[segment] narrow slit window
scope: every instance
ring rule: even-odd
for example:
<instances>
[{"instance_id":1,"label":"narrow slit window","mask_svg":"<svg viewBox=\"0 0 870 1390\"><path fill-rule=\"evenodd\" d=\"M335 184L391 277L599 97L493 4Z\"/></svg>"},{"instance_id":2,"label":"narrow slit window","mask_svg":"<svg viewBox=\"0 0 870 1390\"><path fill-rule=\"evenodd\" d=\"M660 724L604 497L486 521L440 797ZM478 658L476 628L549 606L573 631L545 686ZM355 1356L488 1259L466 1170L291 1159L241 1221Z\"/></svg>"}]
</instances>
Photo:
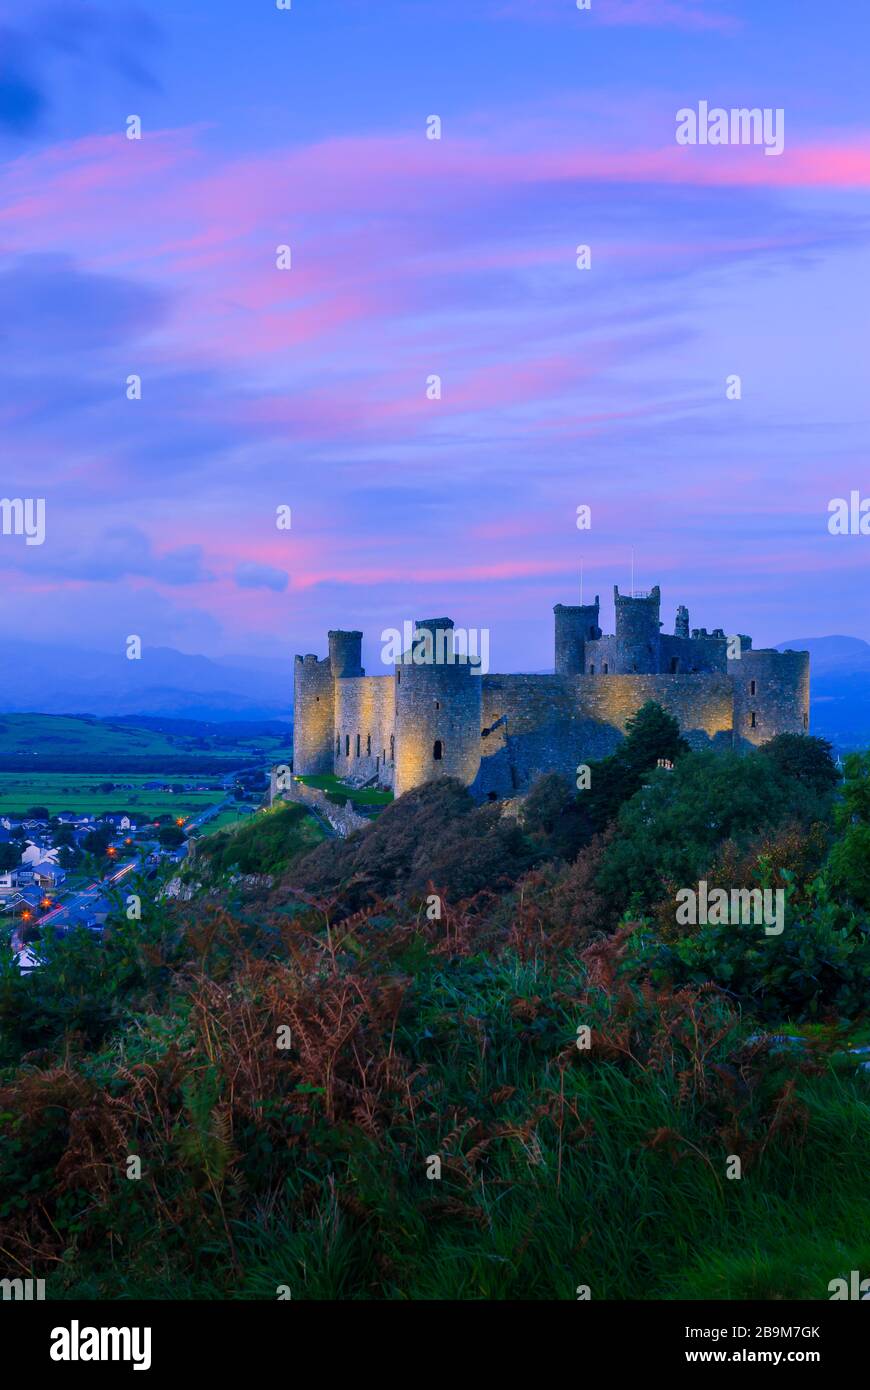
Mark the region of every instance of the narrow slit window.
<instances>
[{"instance_id":1,"label":"narrow slit window","mask_svg":"<svg viewBox=\"0 0 870 1390\"><path fill-rule=\"evenodd\" d=\"M434 741L433 752L433 758L436 762L442 760L443 756L443 747L442 740L439 739Z\"/></svg>"}]
</instances>

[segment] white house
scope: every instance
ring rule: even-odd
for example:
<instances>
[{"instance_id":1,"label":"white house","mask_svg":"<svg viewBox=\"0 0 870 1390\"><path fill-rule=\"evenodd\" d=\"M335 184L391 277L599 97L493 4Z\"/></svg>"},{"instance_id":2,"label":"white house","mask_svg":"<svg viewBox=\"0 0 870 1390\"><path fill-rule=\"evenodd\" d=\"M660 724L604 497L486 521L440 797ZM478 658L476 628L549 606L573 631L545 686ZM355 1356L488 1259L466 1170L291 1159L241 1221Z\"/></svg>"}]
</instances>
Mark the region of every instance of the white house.
<instances>
[{"instance_id":1,"label":"white house","mask_svg":"<svg viewBox=\"0 0 870 1390\"><path fill-rule=\"evenodd\" d=\"M47 848L39 845L30 839L27 846L22 855L22 864L29 864L34 867L38 864L46 862L57 863L58 853L58 848Z\"/></svg>"},{"instance_id":2,"label":"white house","mask_svg":"<svg viewBox=\"0 0 870 1390\"><path fill-rule=\"evenodd\" d=\"M7 894L15 892L23 886L31 885L34 880L34 871L31 865L19 865L11 869L0 872L0 894Z\"/></svg>"}]
</instances>

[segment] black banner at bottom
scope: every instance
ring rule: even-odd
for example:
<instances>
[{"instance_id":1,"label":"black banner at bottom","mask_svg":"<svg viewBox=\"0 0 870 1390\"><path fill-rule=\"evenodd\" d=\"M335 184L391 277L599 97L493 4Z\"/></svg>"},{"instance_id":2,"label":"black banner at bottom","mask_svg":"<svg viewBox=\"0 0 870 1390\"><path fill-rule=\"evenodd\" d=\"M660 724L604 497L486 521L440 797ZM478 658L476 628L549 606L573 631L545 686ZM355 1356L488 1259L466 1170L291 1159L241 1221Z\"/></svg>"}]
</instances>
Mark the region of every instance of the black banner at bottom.
<instances>
[{"instance_id":1,"label":"black banner at bottom","mask_svg":"<svg viewBox=\"0 0 870 1390\"><path fill-rule=\"evenodd\" d=\"M426 1350L425 1369L437 1369L441 1354L451 1363L458 1348L447 1329L463 1334L463 1364L478 1358L491 1371L500 1354L551 1358L534 1336L541 1331L583 1339L573 1344L584 1365L590 1355L613 1371L648 1372L723 1366L810 1367L829 1375L861 1363L870 1327L866 1314L848 1298L829 1302L600 1302L579 1300L574 1304L393 1303L373 1302L316 1303L305 1300L265 1302L104 1302L82 1303L0 1300L0 1330L5 1356L20 1355L28 1369L65 1377L95 1377L102 1371L146 1375L268 1373L272 1365L288 1372L303 1352L325 1358L324 1373L332 1379L344 1361L358 1375L366 1341L380 1361L390 1344L369 1339L410 1332L432 1340L414 1344Z\"/></svg>"}]
</instances>

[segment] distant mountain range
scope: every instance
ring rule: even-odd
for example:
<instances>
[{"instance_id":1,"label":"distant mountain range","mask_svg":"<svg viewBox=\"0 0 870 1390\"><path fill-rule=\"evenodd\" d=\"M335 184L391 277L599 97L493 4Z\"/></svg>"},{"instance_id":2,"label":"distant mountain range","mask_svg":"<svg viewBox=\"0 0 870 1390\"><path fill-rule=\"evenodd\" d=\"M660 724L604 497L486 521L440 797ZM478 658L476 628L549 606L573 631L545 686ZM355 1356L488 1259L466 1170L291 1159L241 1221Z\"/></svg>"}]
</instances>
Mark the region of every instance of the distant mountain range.
<instances>
[{"instance_id":1,"label":"distant mountain range","mask_svg":"<svg viewBox=\"0 0 870 1390\"><path fill-rule=\"evenodd\" d=\"M811 658L810 695L810 718L811 732L829 740L838 751L870 747L870 644L860 639L846 636L829 636L820 638L795 639L778 645L778 650L808 650Z\"/></svg>"},{"instance_id":2,"label":"distant mountain range","mask_svg":"<svg viewBox=\"0 0 870 1390\"><path fill-rule=\"evenodd\" d=\"M6 662L0 696L0 708L7 712L39 712L51 714L87 714L103 717L145 716L204 721L286 719L292 712L293 658L204 657L187 655L170 648L147 648L141 661L130 661L123 655L20 642ZM844 635L790 640L777 648L807 650L811 653L811 731L829 739L839 751L870 746L870 643Z\"/></svg>"},{"instance_id":3,"label":"distant mountain range","mask_svg":"<svg viewBox=\"0 0 870 1390\"><path fill-rule=\"evenodd\" d=\"M212 721L269 719L288 716L292 708L293 659L210 658L187 655L166 647L146 648L141 660L128 660L125 655L18 642L12 655L4 663L4 677L0 691L0 708L6 712L33 712L106 716L144 715Z\"/></svg>"}]
</instances>

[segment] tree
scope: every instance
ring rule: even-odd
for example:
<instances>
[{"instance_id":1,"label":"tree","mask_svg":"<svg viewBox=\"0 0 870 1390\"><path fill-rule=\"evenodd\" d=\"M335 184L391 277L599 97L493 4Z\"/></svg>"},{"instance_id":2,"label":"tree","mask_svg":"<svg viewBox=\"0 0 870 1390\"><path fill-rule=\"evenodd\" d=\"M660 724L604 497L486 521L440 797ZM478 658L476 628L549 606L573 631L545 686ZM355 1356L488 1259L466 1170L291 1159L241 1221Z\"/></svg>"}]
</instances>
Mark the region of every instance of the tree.
<instances>
[{"instance_id":1,"label":"tree","mask_svg":"<svg viewBox=\"0 0 870 1390\"><path fill-rule=\"evenodd\" d=\"M828 862L828 876L831 886L839 896L844 897L862 909L870 908L870 824L860 822L847 827L842 836L833 847Z\"/></svg>"},{"instance_id":2,"label":"tree","mask_svg":"<svg viewBox=\"0 0 870 1390\"><path fill-rule=\"evenodd\" d=\"M690 747L681 735L677 719L656 702L648 701L626 722L626 740L614 756L627 767L639 774L652 769L661 760L675 761L686 754Z\"/></svg>"},{"instance_id":3,"label":"tree","mask_svg":"<svg viewBox=\"0 0 870 1390\"><path fill-rule=\"evenodd\" d=\"M20 862L20 850L11 842L9 843L0 843L0 872L6 872L16 867Z\"/></svg>"},{"instance_id":4,"label":"tree","mask_svg":"<svg viewBox=\"0 0 870 1390\"><path fill-rule=\"evenodd\" d=\"M86 834L82 846L84 852L98 858L105 856L107 849L113 838L114 832L110 826L100 826Z\"/></svg>"},{"instance_id":5,"label":"tree","mask_svg":"<svg viewBox=\"0 0 870 1390\"><path fill-rule=\"evenodd\" d=\"M807 784L820 796L828 795L834 791L840 780L840 774L832 759L832 746L828 741L818 737L804 734L781 734L763 744L758 751L763 756L771 759L784 775Z\"/></svg>"},{"instance_id":6,"label":"tree","mask_svg":"<svg viewBox=\"0 0 870 1390\"><path fill-rule=\"evenodd\" d=\"M842 789L842 798L837 810L837 822L842 826L858 823L870 824L870 751L848 754L844 762L845 776Z\"/></svg>"},{"instance_id":7,"label":"tree","mask_svg":"<svg viewBox=\"0 0 870 1390\"><path fill-rule=\"evenodd\" d=\"M555 772L538 777L523 804L522 820L525 831L531 838L534 847L545 854L572 861L581 847L591 838L590 822L583 805L583 795L578 796L566 778Z\"/></svg>"},{"instance_id":8,"label":"tree","mask_svg":"<svg viewBox=\"0 0 870 1390\"><path fill-rule=\"evenodd\" d=\"M645 703L627 723L625 740L610 757L591 764L590 791L581 794L581 804L586 808L592 830L600 833L617 815L621 807L635 795L660 759L675 763L689 752L689 746L680 734L678 721L655 702L650 701Z\"/></svg>"},{"instance_id":9,"label":"tree","mask_svg":"<svg viewBox=\"0 0 870 1390\"><path fill-rule=\"evenodd\" d=\"M805 827L817 822L818 800L807 784L785 778L773 761L757 752L744 754L703 751L683 757L671 771L657 770L619 812L615 838L607 849L598 884L620 911L633 899L648 906L664 896L668 882L687 887L697 883L712 864L719 846L732 839L739 849L760 832L793 822Z\"/></svg>"},{"instance_id":10,"label":"tree","mask_svg":"<svg viewBox=\"0 0 870 1390\"><path fill-rule=\"evenodd\" d=\"M173 825L167 825L160 828L158 832L158 842L163 846L167 848L176 848L185 842L186 836L180 827Z\"/></svg>"},{"instance_id":11,"label":"tree","mask_svg":"<svg viewBox=\"0 0 870 1390\"><path fill-rule=\"evenodd\" d=\"M49 818L49 811L47 807L38 805L30 808L25 815L25 819L38 820L43 820L47 821Z\"/></svg>"}]
</instances>

